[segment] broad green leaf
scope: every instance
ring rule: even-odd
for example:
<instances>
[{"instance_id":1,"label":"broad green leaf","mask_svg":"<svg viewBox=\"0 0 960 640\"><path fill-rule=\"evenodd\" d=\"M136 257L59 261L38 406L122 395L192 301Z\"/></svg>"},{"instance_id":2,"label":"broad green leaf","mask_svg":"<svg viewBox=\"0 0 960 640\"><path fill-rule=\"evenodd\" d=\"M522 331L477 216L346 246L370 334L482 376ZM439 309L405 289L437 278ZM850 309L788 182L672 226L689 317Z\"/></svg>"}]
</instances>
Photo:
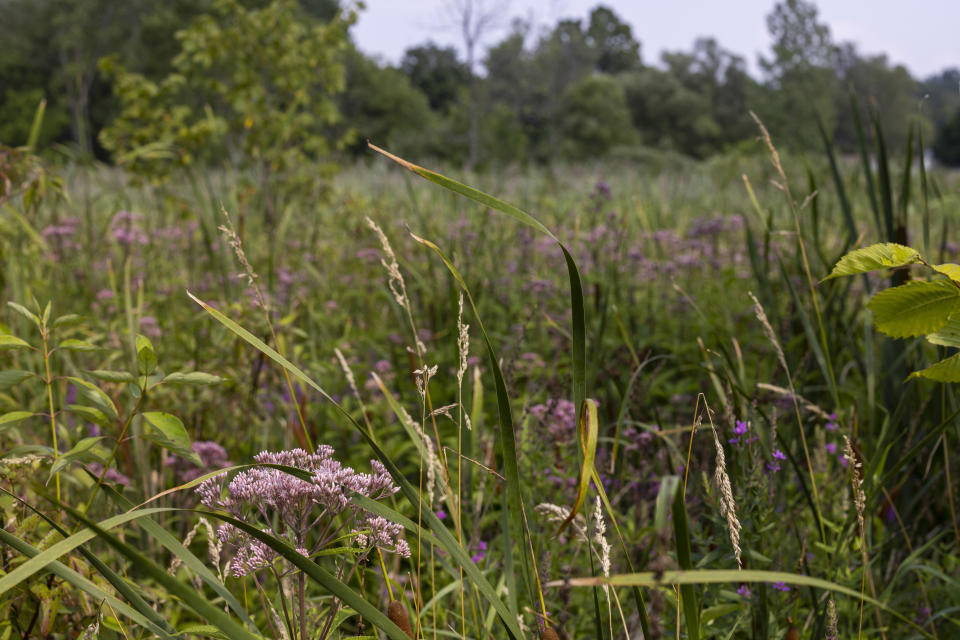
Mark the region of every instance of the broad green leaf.
<instances>
[{"instance_id":1,"label":"broad green leaf","mask_svg":"<svg viewBox=\"0 0 960 640\"><path fill-rule=\"evenodd\" d=\"M911 373L908 379L916 377L921 377L940 382L960 382L960 353L959 353L938 362L925 369Z\"/></svg>"},{"instance_id":2,"label":"broad green leaf","mask_svg":"<svg viewBox=\"0 0 960 640\"><path fill-rule=\"evenodd\" d=\"M27 411L13 411L0 415L0 430L6 429L6 428L31 417L35 415L34 413Z\"/></svg>"},{"instance_id":3,"label":"broad green leaf","mask_svg":"<svg viewBox=\"0 0 960 640\"><path fill-rule=\"evenodd\" d=\"M852 251L843 256L825 280L829 280L841 276L846 276L869 272L878 269L898 267L919 262L920 254L914 249L903 245L892 243L880 243Z\"/></svg>"},{"instance_id":4,"label":"broad green leaf","mask_svg":"<svg viewBox=\"0 0 960 640\"><path fill-rule=\"evenodd\" d=\"M78 416L90 422L106 427L111 426L112 422L100 409L83 405L72 404L65 407L65 410Z\"/></svg>"},{"instance_id":5,"label":"broad green leaf","mask_svg":"<svg viewBox=\"0 0 960 640\"><path fill-rule=\"evenodd\" d=\"M30 344L22 339L9 334L0 334L0 349L27 349L32 348Z\"/></svg>"},{"instance_id":6,"label":"broad green leaf","mask_svg":"<svg viewBox=\"0 0 960 640\"><path fill-rule=\"evenodd\" d=\"M88 381L75 377L66 377L67 380L77 385L79 392L89 401L102 411L106 415L113 420L117 420L119 416L117 409L111 398L105 392L95 385Z\"/></svg>"},{"instance_id":7,"label":"broad green leaf","mask_svg":"<svg viewBox=\"0 0 960 640\"><path fill-rule=\"evenodd\" d=\"M949 347L960 347L960 315L950 318L945 325L935 332L926 335L926 340L933 344Z\"/></svg>"},{"instance_id":8,"label":"broad green leaf","mask_svg":"<svg viewBox=\"0 0 960 640\"><path fill-rule=\"evenodd\" d=\"M81 439L72 449L60 455L56 461L52 464L47 482L51 479L61 470L76 461L87 460L95 460L103 462L105 451L95 446L105 437L103 436L89 437Z\"/></svg>"},{"instance_id":9,"label":"broad green leaf","mask_svg":"<svg viewBox=\"0 0 960 640\"><path fill-rule=\"evenodd\" d=\"M946 276L956 282L960 282L960 265L949 263L934 265L932 269Z\"/></svg>"},{"instance_id":10,"label":"broad green leaf","mask_svg":"<svg viewBox=\"0 0 960 640\"><path fill-rule=\"evenodd\" d=\"M136 383L136 378L133 374L124 371L102 370L94 370L85 372L97 379L110 382L121 383Z\"/></svg>"},{"instance_id":11,"label":"broad green leaf","mask_svg":"<svg viewBox=\"0 0 960 640\"><path fill-rule=\"evenodd\" d=\"M41 323L40 322L40 317L30 311L25 307L17 303L12 302L8 302L7 305L16 311L29 320L30 320L39 328Z\"/></svg>"},{"instance_id":12,"label":"broad green leaf","mask_svg":"<svg viewBox=\"0 0 960 640\"><path fill-rule=\"evenodd\" d=\"M67 339L58 344L59 349L83 352L90 352L99 350L103 348L89 342L76 339Z\"/></svg>"},{"instance_id":13,"label":"broad green leaf","mask_svg":"<svg viewBox=\"0 0 960 640\"><path fill-rule=\"evenodd\" d=\"M171 414L163 412L146 412L141 415L150 425L159 432L160 436L147 436L150 440L163 447L173 451L197 465L202 466L202 461L196 453L191 449L191 441L185 427L180 419Z\"/></svg>"},{"instance_id":14,"label":"broad green leaf","mask_svg":"<svg viewBox=\"0 0 960 640\"><path fill-rule=\"evenodd\" d=\"M960 290L950 281L938 280L929 282L923 281L915 281L879 292L868 304L868 308L874 313L876 326L881 331L894 338L913 337L937 331L945 326L950 316L960 308Z\"/></svg>"},{"instance_id":15,"label":"broad green leaf","mask_svg":"<svg viewBox=\"0 0 960 640\"><path fill-rule=\"evenodd\" d=\"M143 376L149 376L156 370L157 362L157 357L152 344L149 339L144 336L138 334L136 340L138 373Z\"/></svg>"},{"instance_id":16,"label":"broad green leaf","mask_svg":"<svg viewBox=\"0 0 960 640\"><path fill-rule=\"evenodd\" d=\"M212 385L221 383L226 379L212 374L201 372L174 372L165 376L160 382L164 384L199 386Z\"/></svg>"},{"instance_id":17,"label":"broad green leaf","mask_svg":"<svg viewBox=\"0 0 960 640\"><path fill-rule=\"evenodd\" d=\"M84 322L87 319L83 316L75 314L68 314L55 319L52 326L55 328L63 328L76 326Z\"/></svg>"},{"instance_id":18,"label":"broad green leaf","mask_svg":"<svg viewBox=\"0 0 960 640\"><path fill-rule=\"evenodd\" d=\"M12 387L35 375L32 372L20 370L8 370L0 372L0 390L7 389Z\"/></svg>"}]
</instances>

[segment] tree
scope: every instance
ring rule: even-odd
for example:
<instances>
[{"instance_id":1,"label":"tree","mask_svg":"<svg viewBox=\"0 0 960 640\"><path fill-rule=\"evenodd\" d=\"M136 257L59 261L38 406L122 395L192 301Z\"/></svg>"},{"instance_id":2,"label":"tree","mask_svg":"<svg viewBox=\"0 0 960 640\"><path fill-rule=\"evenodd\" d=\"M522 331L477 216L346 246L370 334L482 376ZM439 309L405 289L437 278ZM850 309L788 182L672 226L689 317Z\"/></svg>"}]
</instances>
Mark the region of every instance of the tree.
<instances>
[{"instance_id":1,"label":"tree","mask_svg":"<svg viewBox=\"0 0 960 640\"><path fill-rule=\"evenodd\" d=\"M101 67L112 78L121 106L120 115L100 134L104 146L114 153L116 159L134 169L156 175L193 163L199 156L215 157L252 170L258 178L269 225L275 218L285 193L308 181L301 171L323 157L331 147L326 134L341 117L334 97L344 89L343 55L353 14L343 16L327 24L319 24L305 16L294 0L274 0L261 9L247 9L237 0L215 0L216 15L203 15L177 35L182 49L173 62L174 71L158 83L131 72L108 58Z\"/></svg>"},{"instance_id":2,"label":"tree","mask_svg":"<svg viewBox=\"0 0 960 640\"><path fill-rule=\"evenodd\" d=\"M507 13L507 0L448 0L447 9L449 22L459 30L466 50L466 63L470 73L469 136L469 153L466 168L471 169L477 165L480 141L479 136L479 80L476 74L476 50L478 45L489 32L497 27Z\"/></svg>"},{"instance_id":3,"label":"tree","mask_svg":"<svg viewBox=\"0 0 960 640\"><path fill-rule=\"evenodd\" d=\"M960 108L958 108L953 115L941 128L938 133L933 150L936 158L945 165L956 167L960 167Z\"/></svg>"},{"instance_id":4,"label":"tree","mask_svg":"<svg viewBox=\"0 0 960 640\"><path fill-rule=\"evenodd\" d=\"M624 22L608 6L598 5L590 13L586 36L587 44L594 50L595 70L606 73L618 73L638 68L641 64L640 51L640 44L634 39L630 25Z\"/></svg>"},{"instance_id":5,"label":"tree","mask_svg":"<svg viewBox=\"0 0 960 640\"><path fill-rule=\"evenodd\" d=\"M834 51L828 26L818 21L818 12L815 5L804 0L782 0L767 17L767 26L773 40L772 58L760 58L760 65L768 77L768 90L765 102L758 111L776 139L798 147L809 146L819 139L816 122L819 117L830 131L834 123L837 87L836 78L830 65Z\"/></svg>"},{"instance_id":6,"label":"tree","mask_svg":"<svg viewBox=\"0 0 960 640\"><path fill-rule=\"evenodd\" d=\"M458 59L456 51L453 47L441 47L432 42L407 49L401 62L400 67L413 86L425 94L429 102L430 108L441 113L446 113L451 105L457 100L462 90L470 84L471 74L469 67Z\"/></svg>"},{"instance_id":7,"label":"tree","mask_svg":"<svg viewBox=\"0 0 960 640\"><path fill-rule=\"evenodd\" d=\"M563 96L563 123L564 143L566 155L576 158L601 156L618 144L630 144L634 135L623 87L608 75L589 76L569 89Z\"/></svg>"}]
</instances>

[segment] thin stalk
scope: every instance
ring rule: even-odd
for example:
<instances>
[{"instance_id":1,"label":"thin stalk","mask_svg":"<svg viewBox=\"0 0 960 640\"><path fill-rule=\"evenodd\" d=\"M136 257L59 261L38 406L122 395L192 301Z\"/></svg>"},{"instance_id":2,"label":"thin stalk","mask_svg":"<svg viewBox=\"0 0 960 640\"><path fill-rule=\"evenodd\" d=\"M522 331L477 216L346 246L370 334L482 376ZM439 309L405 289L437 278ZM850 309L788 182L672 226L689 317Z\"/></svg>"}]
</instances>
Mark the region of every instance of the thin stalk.
<instances>
[{"instance_id":1,"label":"thin stalk","mask_svg":"<svg viewBox=\"0 0 960 640\"><path fill-rule=\"evenodd\" d=\"M123 424L121 431L107 460L103 465L102 470L94 487L86 503L82 513L86 516L93 501L105 477L106 473L112 464L115 458L119 448L135 415L147 395L145 390L141 390L134 407Z\"/></svg>"},{"instance_id":2,"label":"thin stalk","mask_svg":"<svg viewBox=\"0 0 960 640\"><path fill-rule=\"evenodd\" d=\"M54 405L51 370L50 365L50 352L48 348L48 339L49 333L46 322L42 322L41 330L42 346L46 377L44 380L47 392L49 414L53 448L54 452L54 463L55 465L59 457L59 450ZM59 470L55 475L56 493L58 504L61 500L61 486ZM56 519L58 526L61 522L61 516L60 509L57 508Z\"/></svg>"}]
</instances>

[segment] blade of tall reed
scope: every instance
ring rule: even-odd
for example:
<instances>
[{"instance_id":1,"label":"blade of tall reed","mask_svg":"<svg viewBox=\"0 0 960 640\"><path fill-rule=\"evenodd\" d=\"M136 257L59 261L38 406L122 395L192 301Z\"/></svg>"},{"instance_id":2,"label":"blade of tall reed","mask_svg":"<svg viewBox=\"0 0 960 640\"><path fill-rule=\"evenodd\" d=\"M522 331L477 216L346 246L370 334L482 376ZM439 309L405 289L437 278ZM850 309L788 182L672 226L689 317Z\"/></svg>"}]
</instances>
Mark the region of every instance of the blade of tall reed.
<instances>
[{"instance_id":1,"label":"blade of tall reed","mask_svg":"<svg viewBox=\"0 0 960 640\"><path fill-rule=\"evenodd\" d=\"M857 232L851 205L847 196L844 182L837 163L833 145L824 127L822 120L818 115L816 121L831 169L832 175L847 233L847 239L841 253L844 253L857 242Z\"/></svg>"},{"instance_id":2,"label":"blade of tall reed","mask_svg":"<svg viewBox=\"0 0 960 640\"><path fill-rule=\"evenodd\" d=\"M678 484L672 504L672 511L674 531L677 548L677 561L681 568L688 571L693 569L689 528L685 504L685 498L683 484ZM688 636L689 640L698 640L700 636L699 606L696 592L693 583L673 583L680 584L680 592Z\"/></svg>"},{"instance_id":3,"label":"blade of tall reed","mask_svg":"<svg viewBox=\"0 0 960 640\"><path fill-rule=\"evenodd\" d=\"M146 531L213 589L245 624L259 634L259 629L235 596L230 592L204 562L198 558L173 535L152 518L146 517L135 522ZM121 508L129 511L136 508L132 502L108 485L102 485L101 491L105 492L109 499Z\"/></svg>"},{"instance_id":4,"label":"blade of tall reed","mask_svg":"<svg viewBox=\"0 0 960 640\"><path fill-rule=\"evenodd\" d=\"M26 144L27 149L31 151L35 150L43 122L46 106L46 99L41 99L35 112L31 127Z\"/></svg>"},{"instance_id":5,"label":"blade of tall reed","mask_svg":"<svg viewBox=\"0 0 960 640\"><path fill-rule=\"evenodd\" d=\"M864 602L873 606L907 624L925 637L933 638L932 634L924 630L913 620L874 598L862 595L860 591L843 586L830 581L805 575L785 572L758 570L672 570L660 572L647 572L613 575L609 577L581 577L549 582L545 587L558 587L566 585L577 587L590 587L606 584L610 586L621 587L635 585L651 587L660 587L675 584L685 585L758 583L762 584L778 582L791 585L816 588L848 596L859 601L863 596Z\"/></svg>"},{"instance_id":6,"label":"blade of tall reed","mask_svg":"<svg viewBox=\"0 0 960 640\"><path fill-rule=\"evenodd\" d=\"M338 403L316 382L288 360L261 340L220 312L194 296L188 290L187 294L200 305L216 320L242 339L288 371L292 375L316 391L338 411L360 434L370 447L374 454L384 465L412 506L419 502L419 492L405 477L392 459L384 453L370 437L365 428L357 422L355 418ZM424 509L422 517L439 541L441 546L451 554L464 571L475 583L477 588L493 607L511 637L518 640L524 637L517 624L516 619L497 596L493 587L470 559L467 553L432 511Z\"/></svg>"},{"instance_id":7,"label":"blade of tall reed","mask_svg":"<svg viewBox=\"0 0 960 640\"><path fill-rule=\"evenodd\" d=\"M164 621L162 627L136 609L103 590L88 579L58 561L51 561L44 568L85 593L98 602L104 602L108 604L116 611L155 635L166 640L174 640L176 634L172 627ZM42 552L0 527L0 541L27 557L35 557Z\"/></svg>"}]
</instances>

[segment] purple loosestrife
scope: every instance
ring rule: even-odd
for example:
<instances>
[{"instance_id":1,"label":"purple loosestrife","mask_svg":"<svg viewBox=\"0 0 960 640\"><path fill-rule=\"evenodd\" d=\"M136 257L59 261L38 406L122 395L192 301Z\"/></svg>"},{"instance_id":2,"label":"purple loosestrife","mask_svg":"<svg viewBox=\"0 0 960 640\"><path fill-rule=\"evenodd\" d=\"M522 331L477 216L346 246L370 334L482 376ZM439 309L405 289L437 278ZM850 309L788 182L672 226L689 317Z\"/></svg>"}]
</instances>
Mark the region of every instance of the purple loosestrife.
<instances>
[{"instance_id":1,"label":"purple loosestrife","mask_svg":"<svg viewBox=\"0 0 960 640\"><path fill-rule=\"evenodd\" d=\"M212 478L202 483L196 491L205 507L221 509L284 540L304 555L312 555L343 535L346 529L365 553L375 547L409 557L410 549L404 539L402 526L360 509L351 503L352 493L375 499L385 498L398 490L383 465L377 461L371 461L372 473L359 473L333 459L333 447L321 444L313 454L301 449L277 452L261 452L254 457L255 462L293 467L309 473L309 481L275 468L255 467L237 474L224 489L222 477ZM242 576L267 566L278 556L272 550L227 523L218 528L218 536L235 544L237 549L232 568L234 576ZM273 522L275 529L267 527Z\"/></svg>"}]
</instances>

